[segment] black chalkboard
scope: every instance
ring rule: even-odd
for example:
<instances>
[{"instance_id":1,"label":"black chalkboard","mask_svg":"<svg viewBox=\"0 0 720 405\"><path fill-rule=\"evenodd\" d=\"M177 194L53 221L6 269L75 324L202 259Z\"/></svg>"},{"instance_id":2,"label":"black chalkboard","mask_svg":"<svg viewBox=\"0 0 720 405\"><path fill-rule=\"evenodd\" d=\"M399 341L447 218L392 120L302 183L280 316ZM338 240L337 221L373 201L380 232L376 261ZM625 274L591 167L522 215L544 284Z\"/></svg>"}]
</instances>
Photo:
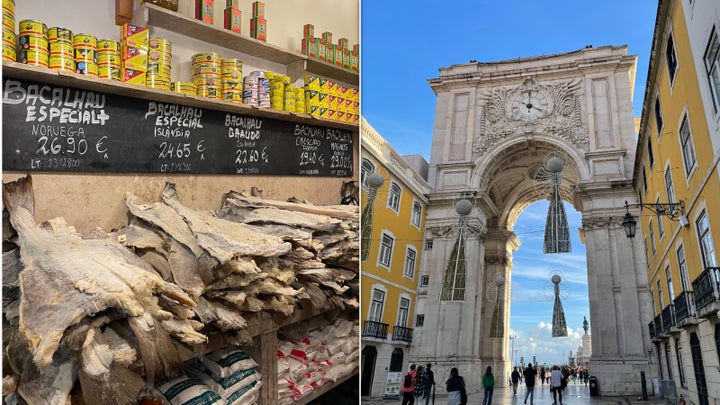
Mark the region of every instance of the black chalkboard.
<instances>
[{"instance_id":1,"label":"black chalkboard","mask_svg":"<svg viewBox=\"0 0 720 405\"><path fill-rule=\"evenodd\" d=\"M11 171L63 171L86 172L222 174L280 175L350 177L353 172L353 135L351 131L303 124L268 118L229 113L189 106L165 103L8 78L3 78L3 169Z\"/></svg>"}]
</instances>

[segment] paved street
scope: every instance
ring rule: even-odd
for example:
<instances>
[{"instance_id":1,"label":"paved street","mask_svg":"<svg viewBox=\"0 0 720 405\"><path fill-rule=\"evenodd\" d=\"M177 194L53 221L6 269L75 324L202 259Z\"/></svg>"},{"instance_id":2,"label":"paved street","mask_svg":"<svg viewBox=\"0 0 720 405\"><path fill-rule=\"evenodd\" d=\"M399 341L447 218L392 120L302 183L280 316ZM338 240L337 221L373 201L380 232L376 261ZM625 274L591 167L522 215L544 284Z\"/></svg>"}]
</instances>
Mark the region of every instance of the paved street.
<instances>
[{"instance_id":1,"label":"paved street","mask_svg":"<svg viewBox=\"0 0 720 405\"><path fill-rule=\"evenodd\" d=\"M591 397L589 387L582 384L570 383L563 393L563 405L607 405L612 404L635 405L665 405L664 399L657 397L653 397L651 390L648 394L648 401L643 401L638 397ZM511 387L494 389L492 405L523 405L524 396L526 391L524 385L519 385L517 395L513 396ZM549 389L548 384L536 386L534 394L534 405L553 405L553 396ZM386 400L379 398L363 397L360 402L364 405L392 405L401 404L401 400ZM436 385L435 405L443 405L447 404L447 396L444 385ZM469 394L468 405L481 405L483 397L482 392ZM424 399L420 403L416 402L415 405L425 405ZM430 404L434 403L431 398ZM602 386L600 381L600 390ZM651 386L647 387L652 390Z\"/></svg>"}]
</instances>

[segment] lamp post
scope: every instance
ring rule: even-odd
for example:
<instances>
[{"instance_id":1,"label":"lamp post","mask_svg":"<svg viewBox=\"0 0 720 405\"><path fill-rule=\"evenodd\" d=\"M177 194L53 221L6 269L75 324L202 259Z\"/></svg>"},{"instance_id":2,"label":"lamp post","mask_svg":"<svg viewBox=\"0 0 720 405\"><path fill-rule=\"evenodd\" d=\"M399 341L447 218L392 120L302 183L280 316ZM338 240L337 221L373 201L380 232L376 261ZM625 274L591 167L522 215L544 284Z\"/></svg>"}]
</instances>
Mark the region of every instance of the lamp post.
<instances>
[{"instance_id":1,"label":"lamp post","mask_svg":"<svg viewBox=\"0 0 720 405\"><path fill-rule=\"evenodd\" d=\"M518 337L514 332L509 338L511 342L511 356L512 356L511 360L511 364L514 365L515 363L515 357L514 342L517 337Z\"/></svg>"},{"instance_id":2,"label":"lamp post","mask_svg":"<svg viewBox=\"0 0 720 405\"><path fill-rule=\"evenodd\" d=\"M665 216L672 220L678 220L683 227L689 224L684 212L684 202L680 201L675 203L641 203L629 204L625 201L626 214L625 215L622 224L627 238L634 238L636 232L637 222L629 212L629 207L638 207L647 209L659 216Z\"/></svg>"},{"instance_id":3,"label":"lamp post","mask_svg":"<svg viewBox=\"0 0 720 405\"><path fill-rule=\"evenodd\" d=\"M360 233L361 231L361 260L366 260L369 254L371 241L372 229L373 206L377 191L383 184L385 180L382 175L381 175L376 172L374 172L365 179L365 183L368 187L368 199L367 204L362 213L361 217L362 223Z\"/></svg>"}]
</instances>

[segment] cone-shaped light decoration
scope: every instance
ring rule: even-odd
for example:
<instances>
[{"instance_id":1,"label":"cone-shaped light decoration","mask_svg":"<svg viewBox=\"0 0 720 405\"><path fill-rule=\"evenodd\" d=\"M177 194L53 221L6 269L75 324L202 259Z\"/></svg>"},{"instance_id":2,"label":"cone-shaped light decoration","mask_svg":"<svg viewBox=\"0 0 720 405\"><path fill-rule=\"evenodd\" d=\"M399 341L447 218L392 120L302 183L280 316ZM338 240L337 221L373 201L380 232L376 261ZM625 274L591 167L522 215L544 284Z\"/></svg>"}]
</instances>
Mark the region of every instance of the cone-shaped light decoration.
<instances>
[{"instance_id":1,"label":"cone-shaped light decoration","mask_svg":"<svg viewBox=\"0 0 720 405\"><path fill-rule=\"evenodd\" d=\"M504 299L503 288L505 281L502 276L498 276L495 281L497 289L497 295L491 323L490 338L500 338L504 336L504 324L503 305Z\"/></svg>"},{"instance_id":2,"label":"cone-shaped light decoration","mask_svg":"<svg viewBox=\"0 0 720 405\"><path fill-rule=\"evenodd\" d=\"M554 293L555 297L554 300L552 324L552 337L567 337L567 328L564 313L560 299L560 290L559 285L561 281L561 277L556 274L552 276L551 280L554 286Z\"/></svg>"},{"instance_id":3,"label":"cone-shaped light decoration","mask_svg":"<svg viewBox=\"0 0 720 405\"><path fill-rule=\"evenodd\" d=\"M374 172L367 177L365 181L368 187L368 201L361 214L361 261L365 261L369 255L371 242L373 218L373 206L377 190L384 182L384 178L378 173Z\"/></svg>"},{"instance_id":4,"label":"cone-shaped light decoration","mask_svg":"<svg viewBox=\"0 0 720 405\"><path fill-rule=\"evenodd\" d=\"M464 300L466 267L465 252L465 240L467 232L467 215L473 210L473 203L465 199L461 199L455 205L455 210L460 216L458 223L458 234L445 271L440 298L440 300Z\"/></svg>"},{"instance_id":5,"label":"cone-shaped light decoration","mask_svg":"<svg viewBox=\"0 0 720 405\"><path fill-rule=\"evenodd\" d=\"M546 222L544 241L544 253L567 253L571 251L569 230L565 211L560 193L560 184L561 178L560 174L564 165L561 159L557 157L552 157L547 162L545 167L552 175L552 188L549 207Z\"/></svg>"}]
</instances>

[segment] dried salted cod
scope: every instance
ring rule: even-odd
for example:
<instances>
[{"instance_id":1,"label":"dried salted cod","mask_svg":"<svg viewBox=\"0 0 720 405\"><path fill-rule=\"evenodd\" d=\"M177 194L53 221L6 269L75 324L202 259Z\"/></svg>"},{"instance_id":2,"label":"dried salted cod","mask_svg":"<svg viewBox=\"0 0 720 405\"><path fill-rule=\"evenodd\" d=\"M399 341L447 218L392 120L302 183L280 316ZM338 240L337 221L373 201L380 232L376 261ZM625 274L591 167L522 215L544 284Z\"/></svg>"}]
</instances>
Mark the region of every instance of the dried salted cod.
<instances>
[{"instance_id":1,"label":"dried salted cod","mask_svg":"<svg viewBox=\"0 0 720 405\"><path fill-rule=\"evenodd\" d=\"M216 217L209 213L201 212L186 207L178 201L174 184L167 183L162 193L162 201L176 210L185 220L196 236L199 245L222 264L226 263L237 257L244 256L261 256L270 257L284 254L291 250L291 244L283 241L277 237L258 233L246 225L229 221Z\"/></svg>"},{"instance_id":2,"label":"dried salted cod","mask_svg":"<svg viewBox=\"0 0 720 405\"><path fill-rule=\"evenodd\" d=\"M328 216L338 218L349 218L357 220L359 216L359 207L346 205L328 206L317 206L312 204L297 202L289 202L266 199L250 196L243 192L230 191L223 196L223 207L221 211L226 210L230 210L234 207L241 208L250 208L273 207L291 211L295 211Z\"/></svg>"},{"instance_id":3,"label":"dried salted cod","mask_svg":"<svg viewBox=\"0 0 720 405\"><path fill-rule=\"evenodd\" d=\"M198 316L205 325L213 323L221 330L224 331L242 329L247 328L247 322L244 317L241 316L239 312L225 306L218 302L206 299L202 297L198 300L198 305L196 309Z\"/></svg>"},{"instance_id":4,"label":"dried salted cod","mask_svg":"<svg viewBox=\"0 0 720 405\"><path fill-rule=\"evenodd\" d=\"M24 268L20 274L19 281L22 293L20 308L20 330L27 338L35 363L43 373L49 365L65 330L82 319L110 307L119 308L132 316L142 315L155 293L161 293L187 305L194 306L194 301L176 286L163 280L144 262L113 239L84 239L69 226L58 220L40 226L36 225L33 216L32 182L29 176L14 182L3 184L3 202L10 215L11 224L18 234L18 243Z\"/></svg>"},{"instance_id":5,"label":"dried salted cod","mask_svg":"<svg viewBox=\"0 0 720 405\"><path fill-rule=\"evenodd\" d=\"M39 405L71 405L70 393L78 376L78 359L76 353L61 347L56 353L52 362L46 368L44 372L39 371L29 358L23 367L23 371L18 388L18 393L28 404Z\"/></svg>"}]
</instances>

